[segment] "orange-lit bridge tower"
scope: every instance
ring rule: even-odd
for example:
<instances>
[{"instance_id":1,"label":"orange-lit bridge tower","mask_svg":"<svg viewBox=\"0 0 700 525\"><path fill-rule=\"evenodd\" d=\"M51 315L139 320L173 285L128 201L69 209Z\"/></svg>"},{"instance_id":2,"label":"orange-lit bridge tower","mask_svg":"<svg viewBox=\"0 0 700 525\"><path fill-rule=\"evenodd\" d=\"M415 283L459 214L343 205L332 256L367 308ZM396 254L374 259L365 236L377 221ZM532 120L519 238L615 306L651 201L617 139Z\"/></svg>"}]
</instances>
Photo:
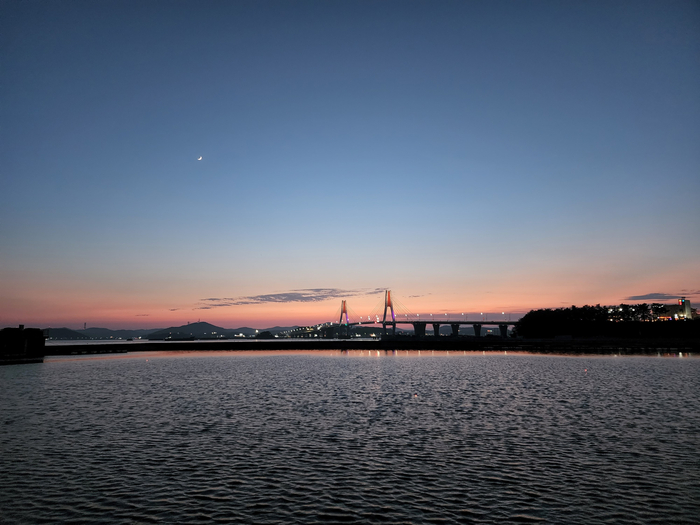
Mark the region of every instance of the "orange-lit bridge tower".
<instances>
[{"instance_id":1,"label":"orange-lit bridge tower","mask_svg":"<svg viewBox=\"0 0 700 525\"><path fill-rule=\"evenodd\" d=\"M348 312L347 305L347 301L342 299L340 316L339 321L339 325L341 326L345 323L346 331L346 335L349 339L350 335L351 325L350 325Z\"/></svg>"},{"instance_id":2,"label":"orange-lit bridge tower","mask_svg":"<svg viewBox=\"0 0 700 525\"><path fill-rule=\"evenodd\" d=\"M393 304L391 296L391 290L385 290L385 296L384 309L382 323L384 335L386 335L387 324L392 326L392 335L396 335L396 318ZM387 321L387 310L390 310L391 317L390 321Z\"/></svg>"}]
</instances>

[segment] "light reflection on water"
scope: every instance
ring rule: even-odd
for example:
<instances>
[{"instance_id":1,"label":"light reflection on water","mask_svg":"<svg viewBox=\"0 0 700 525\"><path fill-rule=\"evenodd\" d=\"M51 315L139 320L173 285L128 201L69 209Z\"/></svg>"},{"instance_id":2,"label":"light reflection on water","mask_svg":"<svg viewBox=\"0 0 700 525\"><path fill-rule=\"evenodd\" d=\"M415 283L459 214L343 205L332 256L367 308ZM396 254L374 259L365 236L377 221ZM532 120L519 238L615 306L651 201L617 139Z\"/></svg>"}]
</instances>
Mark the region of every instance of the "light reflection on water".
<instances>
[{"instance_id":1,"label":"light reflection on water","mask_svg":"<svg viewBox=\"0 0 700 525\"><path fill-rule=\"evenodd\" d=\"M695 522L699 503L700 360L692 359L566 357L416 352L251 352L161 352L48 358L44 364L0 367L0 471L0 506L3 522L120 521L280 523L379 522L499 523L503 521L569 523L642 523Z\"/></svg>"}]
</instances>

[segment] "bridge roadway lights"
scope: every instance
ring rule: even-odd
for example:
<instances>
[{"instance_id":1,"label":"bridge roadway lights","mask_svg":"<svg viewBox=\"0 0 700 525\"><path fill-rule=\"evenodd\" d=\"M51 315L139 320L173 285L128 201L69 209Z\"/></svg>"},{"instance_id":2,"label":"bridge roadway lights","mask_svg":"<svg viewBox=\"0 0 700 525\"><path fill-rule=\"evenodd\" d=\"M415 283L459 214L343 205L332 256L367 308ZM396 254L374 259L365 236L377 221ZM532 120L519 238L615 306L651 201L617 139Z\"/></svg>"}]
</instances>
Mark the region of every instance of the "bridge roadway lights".
<instances>
[{"instance_id":1,"label":"bridge roadway lights","mask_svg":"<svg viewBox=\"0 0 700 525\"><path fill-rule=\"evenodd\" d=\"M500 324L499 326L500 334L502 338L507 338L507 333L508 325L506 324Z\"/></svg>"},{"instance_id":2,"label":"bridge roadway lights","mask_svg":"<svg viewBox=\"0 0 700 525\"><path fill-rule=\"evenodd\" d=\"M459 333L459 324L451 324L452 334L453 337L457 337Z\"/></svg>"},{"instance_id":3,"label":"bridge roadway lights","mask_svg":"<svg viewBox=\"0 0 700 525\"><path fill-rule=\"evenodd\" d=\"M481 333L481 329L482 325L478 323L474 323L473 325L474 333L476 337L480 337Z\"/></svg>"},{"instance_id":4,"label":"bridge roadway lights","mask_svg":"<svg viewBox=\"0 0 700 525\"><path fill-rule=\"evenodd\" d=\"M435 337L439 337L439 334L440 324L436 323L432 323L434 334Z\"/></svg>"}]
</instances>

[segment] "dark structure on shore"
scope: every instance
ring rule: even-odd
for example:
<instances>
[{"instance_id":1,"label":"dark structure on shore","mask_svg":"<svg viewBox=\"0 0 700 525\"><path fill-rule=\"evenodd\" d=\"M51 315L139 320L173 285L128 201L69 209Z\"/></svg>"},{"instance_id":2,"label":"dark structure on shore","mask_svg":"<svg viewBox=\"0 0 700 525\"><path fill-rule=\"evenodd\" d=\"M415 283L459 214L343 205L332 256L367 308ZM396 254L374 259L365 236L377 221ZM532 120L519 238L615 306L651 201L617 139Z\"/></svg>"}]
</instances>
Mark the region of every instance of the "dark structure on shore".
<instances>
[{"instance_id":1,"label":"dark structure on shore","mask_svg":"<svg viewBox=\"0 0 700 525\"><path fill-rule=\"evenodd\" d=\"M45 338L42 330L34 328L25 329L23 324L16 328L5 328L0 331L0 364L13 364L42 362L45 354Z\"/></svg>"},{"instance_id":2,"label":"dark structure on shore","mask_svg":"<svg viewBox=\"0 0 700 525\"><path fill-rule=\"evenodd\" d=\"M601 305L552 309L532 310L519 320L516 330L517 335L527 339L568 337L575 339L598 338L621 339L669 339L700 340L700 318L693 319L689 302L682 298L679 302L679 311L683 312L681 317L671 310L672 306L656 304L649 305L643 304L637 305L601 306Z\"/></svg>"}]
</instances>

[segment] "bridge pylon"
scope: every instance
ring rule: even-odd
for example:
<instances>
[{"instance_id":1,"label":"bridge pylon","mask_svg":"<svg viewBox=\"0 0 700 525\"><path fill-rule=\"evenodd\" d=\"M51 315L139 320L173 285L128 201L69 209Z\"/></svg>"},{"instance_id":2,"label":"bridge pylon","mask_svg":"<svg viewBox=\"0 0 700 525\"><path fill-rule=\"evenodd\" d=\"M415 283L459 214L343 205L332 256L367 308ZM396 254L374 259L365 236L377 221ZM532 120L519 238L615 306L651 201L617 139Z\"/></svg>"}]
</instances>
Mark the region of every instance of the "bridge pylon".
<instances>
[{"instance_id":1,"label":"bridge pylon","mask_svg":"<svg viewBox=\"0 0 700 525\"><path fill-rule=\"evenodd\" d=\"M385 297L383 317L382 323L384 335L386 335L386 329L387 325L392 325L392 335L396 335L396 320L394 308L393 303L391 296L391 290L385 290ZM387 310L390 310L391 320L387 322Z\"/></svg>"},{"instance_id":2,"label":"bridge pylon","mask_svg":"<svg viewBox=\"0 0 700 525\"><path fill-rule=\"evenodd\" d=\"M349 318L347 308L347 304L346 300L342 300L341 305L341 310L340 315L339 324L343 324L343 317L345 317L345 324L348 325L349 323Z\"/></svg>"},{"instance_id":3,"label":"bridge pylon","mask_svg":"<svg viewBox=\"0 0 700 525\"><path fill-rule=\"evenodd\" d=\"M339 325L343 325L343 317L345 317L344 323L346 327L346 334L349 339L350 335L350 325L348 312L347 305L347 301L342 299L340 316L339 321Z\"/></svg>"}]
</instances>

